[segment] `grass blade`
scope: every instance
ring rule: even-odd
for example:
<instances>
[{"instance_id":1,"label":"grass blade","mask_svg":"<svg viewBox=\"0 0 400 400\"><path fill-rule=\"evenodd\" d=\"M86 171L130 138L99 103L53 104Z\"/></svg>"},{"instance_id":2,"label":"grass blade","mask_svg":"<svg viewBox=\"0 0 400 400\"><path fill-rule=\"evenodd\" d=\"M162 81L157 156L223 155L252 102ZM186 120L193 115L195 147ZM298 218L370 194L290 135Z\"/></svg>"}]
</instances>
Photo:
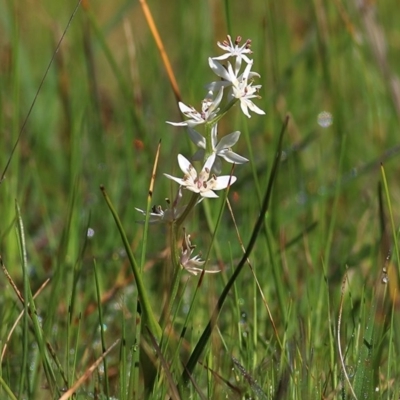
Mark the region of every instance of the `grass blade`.
<instances>
[{"instance_id":1,"label":"grass blade","mask_svg":"<svg viewBox=\"0 0 400 400\"><path fill-rule=\"evenodd\" d=\"M162 330L156 319L152 310L148 296L139 267L134 257L128 240L119 217L108 196L103 186L100 187L105 200L113 216L122 240L125 250L127 254L134 277L135 277L143 312L143 317L145 324L147 324L150 330L159 342L162 336Z\"/></svg>"},{"instance_id":2,"label":"grass blade","mask_svg":"<svg viewBox=\"0 0 400 400\"><path fill-rule=\"evenodd\" d=\"M220 297L208 324L202 334L185 367L182 377L183 382L186 383L189 381L189 377L193 372L195 366L211 335L211 333L217 321L220 312L228 294L250 255L264 222L265 214L267 212L272 192L273 185L277 175L281 158L281 153L283 137L289 122L289 117L286 117L282 127L278 142L274 163L271 171L269 180L261 209L259 217L256 223L250 240L245 252L235 270L224 289Z\"/></svg>"}]
</instances>

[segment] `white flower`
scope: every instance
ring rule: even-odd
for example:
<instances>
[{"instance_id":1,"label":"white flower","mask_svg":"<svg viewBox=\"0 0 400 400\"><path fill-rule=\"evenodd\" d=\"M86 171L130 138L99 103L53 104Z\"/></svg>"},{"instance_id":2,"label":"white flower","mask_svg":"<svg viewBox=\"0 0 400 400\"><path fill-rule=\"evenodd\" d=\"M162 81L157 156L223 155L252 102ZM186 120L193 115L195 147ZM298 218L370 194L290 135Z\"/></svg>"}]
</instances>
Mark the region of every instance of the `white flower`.
<instances>
[{"instance_id":1,"label":"white flower","mask_svg":"<svg viewBox=\"0 0 400 400\"><path fill-rule=\"evenodd\" d=\"M205 261L201 260L200 256L197 255L191 258L190 258L196 246L192 245L190 240L190 236L185 231L184 236L182 243L182 249L180 258L180 262L181 266L191 274L196 275L204 271L206 273L216 273L221 272L218 270L206 270L200 267L204 265Z\"/></svg>"},{"instance_id":2,"label":"white flower","mask_svg":"<svg viewBox=\"0 0 400 400\"><path fill-rule=\"evenodd\" d=\"M238 71L234 71L232 65L228 60L226 67L217 61L216 62L213 58L209 58L209 65L213 72L223 80L220 81L212 82L205 87L209 90L214 91L219 90L220 87L224 87L237 86L242 82L247 74L247 80L252 79L256 77L258 78L261 76L256 72L250 70L253 64L252 60L248 63L244 72L240 76Z\"/></svg>"},{"instance_id":3,"label":"white flower","mask_svg":"<svg viewBox=\"0 0 400 400\"><path fill-rule=\"evenodd\" d=\"M227 68L220 63L212 58L209 58L209 65L213 72L223 80L210 83L206 87L208 90L213 91L219 90L222 87L229 87L233 85L238 83L238 74L234 71L230 62L227 62Z\"/></svg>"},{"instance_id":4,"label":"white flower","mask_svg":"<svg viewBox=\"0 0 400 400\"><path fill-rule=\"evenodd\" d=\"M203 197L210 198L214 198L219 197L212 190L221 190L226 188L237 180L235 176L218 176L212 175L210 179L209 178L212 166L214 163L216 156L214 153L209 156L204 165L202 170L198 175L192 164L181 154L178 155L178 161L180 168L184 174L183 178L174 177L168 174L163 174L168 178L174 180L182 186L189 190L199 194Z\"/></svg>"},{"instance_id":5,"label":"white flower","mask_svg":"<svg viewBox=\"0 0 400 400\"><path fill-rule=\"evenodd\" d=\"M236 57L235 66L236 75L240 69L242 61L244 59L246 63L250 63L252 61L245 54L253 54L250 48L251 44L251 40L249 39L241 46L239 46L242 38L239 36L236 37L234 45L230 36L231 35L227 35L227 40L225 40L221 43L217 41L217 45L223 50L227 52L222 55L217 57L213 57L214 60L224 60L230 57Z\"/></svg>"},{"instance_id":6,"label":"white flower","mask_svg":"<svg viewBox=\"0 0 400 400\"><path fill-rule=\"evenodd\" d=\"M241 164L249 161L231 150L231 147L236 144L240 136L240 132L236 131L221 138L221 139L217 144L217 123L211 127L211 142L213 153L230 163ZM194 160L202 160L204 157L206 146L206 141L203 136L192 128L188 127L189 136L193 143L200 148L193 157ZM218 175L221 171L221 160L217 157L211 169Z\"/></svg>"},{"instance_id":7,"label":"white flower","mask_svg":"<svg viewBox=\"0 0 400 400\"><path fill-rule=\"evenodd\" d=\"M222 66L219 62L209 58L209 62L210 66L217 75L224 79L222 82L214 82L207 86L210 90L214 90L222 86L226 87L230 85L231 89L230 96L240 100L240 105L243 112L246 116L250 118L249 109L254 112L261 115L265 114L265 112L255 105L251 100L253 98L259 98L258 91L261 87L261 85L253 85L252 81L253 77L261 77L258 73L251 71L253 62L248 63L243 73L238 78L236 75L229 61L227 69Z\"/></svg>"},{"instance_id":8,"label":"white flower","mask_svg":"<svg viewBox=\"0 0 400 400\"><path fill-rule=\"evenodd\" d=\"M167 123L176 126L194 126L205 123L213 119L219 111L218 107L222 99L223 93L223 87L218 88L218 93L213 100L213 92L209 91L207 96L202 102L202 113L198 112L194 107L190 107L179 101L179 107L184 116L190 119L185 121L176 123L167 121Z\"/></svg>"},{"instance_id":9,"label":"white flower","mask_svg":"<svg viewBox=\"0 0 400 400\"><path fill-rule=\"evenodd\" d=\"M248 83L252 63L248 64L238 83L232 86L232 93L234 97L240 100L240 105L242 110L245 115L249 118L251 117L249 113L248 109L258 114L263 115L266 113L262 110L251 101L252 98L259 98L261 97L257 94L259 89L261 88L261 85L257 85L253 86L252 82Z\"/></svg>"}]
</instances>

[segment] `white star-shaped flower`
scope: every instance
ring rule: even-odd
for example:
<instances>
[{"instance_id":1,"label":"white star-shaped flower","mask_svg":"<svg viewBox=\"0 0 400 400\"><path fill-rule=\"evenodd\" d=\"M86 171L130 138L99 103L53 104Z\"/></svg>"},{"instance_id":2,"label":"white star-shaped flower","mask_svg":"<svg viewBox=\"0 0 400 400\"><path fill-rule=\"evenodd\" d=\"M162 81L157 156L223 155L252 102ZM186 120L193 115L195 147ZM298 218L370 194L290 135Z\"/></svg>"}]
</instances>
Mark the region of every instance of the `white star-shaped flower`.
<instances>
[{"instance_id":1,"label":"white star-shaped flower","mask_svg":"<svg viewBox=\"0 0 400 400\"><path fill-rule=\"evenodd\" d=\"M225 87L230 86L231 89L230 94L231 97L239 99L242 111L250 119L249 109L258 114L263 115L266 113L258 107L252 102L251 98L259 98L258 91L261 87L261 85L253 85L252 78L261 76L258 73L251 71L253 62L248 63L243 73L238 77L229 62L228 63L227 69L217 61L209 58L209 63L214 72L223 79L222 81L214 82L208 85L208 90L215 90L222 86Z\"/></svg>"},{"instance_id":2,"label":"white star-shaped flower","mask_svg":"<svg viewBox=\"0 0 400 400\"><path fill-rule=\"evenodd\" d=\"M221 81L212 82L205 87L211 91L215 91L220 89L220 87L226 87L238 85L243 79L245 74L247 74L247 79L259 78L261 76L256 72L250 70L253 64L252 60L248 63L244 72L239 76L239 71L234 71L232 65L228 60L226 67L214 59L209 57L209 65L213 72L223 80Z\"/></svg>"},{"instance_id":3,"label":"white star-shaped flower","mask_svg":"<svg viewBox=\"0 0 400 400\"><path fill-rule=\"evenodd\" d=\"M231 147L236 144L240 136L240 132L236 131L225 136L217 143L217 123L211 127L211 142L213 153L217 156L222 158L229 163L242 164L249 160L232 151ZM199 133L192 128L188 127L189 136L193 143L200 148L192 158L197 161L204 159L204 155L206 147L206 139ZM216 158L212 169L216 174L220 174L222 164L220 158Z\"/></svg>"},{"instance_id":4,"label":"white star-shaped flower","mask_svg":"<svg viewBox=\"0 0 400 400\"><path fill-rule=\"evenodd\" d=\"M192 164L181 154L178 155L178 161L180 168L184 174L183 178L174 177L168 174L163 174L168 178L174 180L182 186L189 190L199 194L203 197L208 198L215 198L219 196L213 192L216 190L221 190L226 188L237 180L235 176L218 176L212 175L210 179L209 179L212 167L216 157L214 153L209 156L204 165L202 170L198 175Z\"/></svg>"},{"instance_id":5,"label":"white star-shaped flower","mask_svg":"<svg viewBox=\"0 0 400 400\"><path fill-rule=\"evenodd\" d=\"M209 91L207 96L202 102L202 111L198 112L194 107L188 106L181 102L179 102L179 107L181 111L185 117L189 118L188 120L181 122L173 122L167 121L167 123L176 126L188 126L192 127L198 125L203 124L211 120L215 117L219 110L219 105L222 99L223 93L223 87L219 87L217 95L213 100L213 92Z\"/></svg>"},{"instance_id":6,"label":"white star-shaped flower","mask_svg":"<svg viewBox=\"0 0 400 400\"><path fill-rule=\"evenodd\" d=\"M224 60L230 57L236 57L235 66L236 75L240 69L242 61L243 59L247 63L253 62L247 57L246 53L247 54L253 54L250 48L251 44L251 40L249 39L241 46L239 46L242 38L238 35L234 43L234 45L230 36L231 35L227 35L227 39L222 42L217 42L217 44L220 48L226 52L226 53L222 55L217 57L213 57L214 60Z\"/></svg>"},{"instance_id":7,"label":"white star-shaped flower","mask_svg":"<svg viewBox=\"0 0 400 400\"><path fill-rule=\"evenodd\" d=\"M248 109L260 115L264 115L266 113L253 103L251 99L254 98L259 98L261 97L257 94L259 89L261 88L261 85L255 85L253 86L252 82L248 83L250 72L253 63L248 64L244 72L241 76L237 83L232 85L232 96L240 100L240 105L242 110L245 115L249 118L251 117L249 113Z\"/></svg>"}]
</instances>

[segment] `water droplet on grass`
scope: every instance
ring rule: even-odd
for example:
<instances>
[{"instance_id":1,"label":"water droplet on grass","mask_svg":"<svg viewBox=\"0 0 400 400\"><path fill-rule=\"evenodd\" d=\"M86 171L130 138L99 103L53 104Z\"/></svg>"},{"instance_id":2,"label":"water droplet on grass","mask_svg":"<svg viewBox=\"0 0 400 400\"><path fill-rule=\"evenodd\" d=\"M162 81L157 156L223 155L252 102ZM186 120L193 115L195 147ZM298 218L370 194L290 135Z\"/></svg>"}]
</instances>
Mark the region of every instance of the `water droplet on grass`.
<instances>
[{"instance_id":1,"label":"water droplet on grass","mask_svg":"<svg viewBox=\"0 0 400 400\"><path fill-rule=\"evenodd\" d=\"M319 125L324 128L331 126L333 121L332 114L326 111L324 111L320 113L319 112L317 120Z\"/></svg>"},{"instance_id":2,"label":"water droplet on grass","mask_svg":"<svg viewBox=\"0 0 400 400\"><path fill-rule=\"evenodd\" d=\"M92 228L88 228L87 232L87 236L88 238L92 238L94 236L95 232Z\"/></svg>"}]
</instances>

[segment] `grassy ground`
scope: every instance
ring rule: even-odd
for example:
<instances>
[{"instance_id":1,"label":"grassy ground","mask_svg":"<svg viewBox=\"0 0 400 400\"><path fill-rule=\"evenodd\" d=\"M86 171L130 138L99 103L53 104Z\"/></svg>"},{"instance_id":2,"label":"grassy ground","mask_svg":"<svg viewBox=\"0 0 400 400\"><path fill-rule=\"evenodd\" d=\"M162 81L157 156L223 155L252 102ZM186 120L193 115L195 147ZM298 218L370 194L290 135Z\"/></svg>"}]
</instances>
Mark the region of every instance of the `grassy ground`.
<instances>
[{"instance_id":1,"label":"grassy ground","mask_svg":"<svg viewBox=\"0 0 400 400\"><path fill-rule=\"evenodd\" d=\"M174 1L148 4L177 81L179 93L174 91L140 2L84 2L68 25L75 6L70 2L0 1L0 174L0 252L4 273L0 282L0 398L47 399L74 396L78 398L149 398L394 399L400 396L398 360L400 349L398 238L400 192L399 188L400 48L396 2L287 1L211 2ZM183 223L210 269L221 269L221 273L194 276L183 270L175 277L169 230L166 226L137 224L141 217L134 207L146 209L154 161L160 140L161 144L151 204L164 206L166 197L173 198L177 185L163 176L163 172L178 176L177 153L189 156L195 151L183 128L167 125L164 121L182 121L176 98L197 108L205 95L204 84L215 79L206 59L221 54L215 43L228 33L252 39L254 70L260 73L261 97L256 103L266 114L245 118L237 105L219 124L220 132L242 131L234 150L251 161L235 167L236 182L228 192L231 213L222 191L219 199L205 199ZM332 114L333 124L324 128L318 124L318 115L325 110ZM99 186L103 186L123 226L118 227ZM133 269L138 268L149 303L144 302ZM279 161L275 164L281 129L288 115ZM242 245L252 253L244 264ZM55 49L67 25L68 29L56 54ZM230 174L230 165L224 164L223 174ZM218 320L213 310L220 304ZM128 246L120 236L125 230ZM256 233L257 222L264 222Z\"/></svg>"}]
</instances>

